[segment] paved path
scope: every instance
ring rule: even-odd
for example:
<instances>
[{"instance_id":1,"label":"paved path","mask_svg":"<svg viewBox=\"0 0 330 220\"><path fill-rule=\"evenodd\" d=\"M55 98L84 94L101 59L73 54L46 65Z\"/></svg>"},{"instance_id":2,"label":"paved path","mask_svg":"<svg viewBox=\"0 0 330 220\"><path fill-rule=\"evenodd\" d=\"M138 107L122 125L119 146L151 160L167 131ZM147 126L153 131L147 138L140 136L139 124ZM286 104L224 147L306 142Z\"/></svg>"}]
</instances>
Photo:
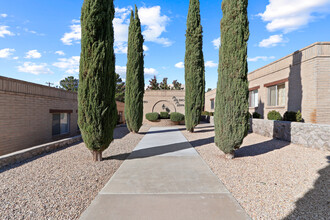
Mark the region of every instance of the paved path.
<instances>
[{"instance_id":1,"label":"paved path","mask_svg":"<svg viewBox=\"0 0 330 220\"><path fill-rule=\"evenodd\" d=\"M83 214L80 219L96 219L100 220L105 219L168 219L172 220L179 219L199 219L203 220L216 219L224 219L228 220L237 219L250 219L245 212L216 176L212 172L196 151L177 128L163 127L152 127L140 142L129 157L125 161Z\"/></svg>"}]
</instances>

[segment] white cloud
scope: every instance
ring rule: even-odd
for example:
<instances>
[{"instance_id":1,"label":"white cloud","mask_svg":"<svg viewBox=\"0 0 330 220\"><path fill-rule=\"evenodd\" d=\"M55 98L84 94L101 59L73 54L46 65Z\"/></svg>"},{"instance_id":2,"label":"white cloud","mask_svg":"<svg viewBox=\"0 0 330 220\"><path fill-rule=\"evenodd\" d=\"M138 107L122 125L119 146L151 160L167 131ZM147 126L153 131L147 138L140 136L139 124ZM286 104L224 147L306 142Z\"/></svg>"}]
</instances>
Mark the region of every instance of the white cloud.
<instances>
[{"instance_id":1,"label":"white cloud","mask_svg":"<svg viewBox=\"0 0 330 220\"><path fill-rule=\"evenodd\" d=\"M148 41L158 43L163 45L164 46L171 46L172 42L167 38L159 37L163 34L162 33L166 32L166 27L170 20L166 15L161 15L161 7L159 6L153 6L155 7L146 8L148 7L143 7L139 9L139 15L141 22L142 25L145 26L145 30L143 32L146 41Z\"/></svg>"},{"instance_id":2,"label":"white cloud","mask_svg":"<svg viewBox=\"0 0 330 220\"><path fill-rule=\"evenodd\" d=\"M152 68L144 68L144 74L147 75L157 75L158 73L158 71L156 69Z\"/></svg>"},{"instance_id":3,"label":"white cloud","mask_svg":"<svg viewBox=\"0 0 330 220\"><path fill-rule=\"evenodd\" d=\"M255 57L246 59L250 62L256 62L260 60L265 61L271 60L276 58L273 56L268 56L270 57L264 56L257 56Z\"/></svg>"},{"instance_id":4,"label":"white cloud","mask_svg":"<svg viewBox=\"0 0 330 220\"><path fill-rule=\"evenodd\" d=\"M42 63L38 65L34 63L30 62L26 62L22 65L24 66L18 66L18 70L19 72L30 73L35 75L44 74L50 74L53 72L47 67L49 66L45 63Z\"/></svg>"},{"instance_id":5,"label":"white cloud","mask_svg":"<svg viewBox=\"0 0 330 220\"><path fill-rule=\"evenodd\" d=\"M122 76L125 76L126 74L126 66L115 66L116 72L118 74ZM158 71L156 69L152 68L144 68L144 74L147 75L157 75L158 73Z\"/></svg>"},{"instance_id":6,"label":"white cloud","mask_svg":"<svg viewBox=\"0 0 330 220\"><path fill-rule=\"evenodd\" d=\"M12 32L8 30L9 26L0 26L0 37L4 38L6 34L7 35L10 36L14 36L14 32L13 34Z\"/></svg>"},{"instance_id":7,"label":"white cloud","mask_svg":"<svg viewBox=\"0 0 330 220\"><path fill-rule=\"evenodd\" d=\"M176 64L175 65L176 68L180 68L180 69L184 68L184 62L180 62Z\"/></svg>"},{"instance_id":8,"label":"white cloud","mask_svg":"<svg viewBox=\"0 0 330 220\"><path fill-rule=\"evenodd\" d=\"M66 54L62 51L56 51L55 54L57 54L61 56L64 56Z\"/></svg>"},{"instance_id":9,"label":"white cloud","mask_svg":"<svg viewBox=\"0 0 330 220\"><path fill-rule=\"evenodd\" d=\"M0 14L0 17L5 18L9 15L6 14Z\"/></svg>"},{"instance_id":10,"label":"white cloud","mask_svg":"<svg viewBox=\"0 0 330 220\"><path fill-rule=\"evenodd\" d=\"M169 46L173 44L169 39L161 37L162 33L166 32L166 27L170 19L165 15L161 15L161 6L155 6L149 8L145 7L139 8L139 18L140 18L143 31L142 34L144 35L145 41L154 42L160 44L164 46ZM127 53L128 29L129 27L130 15L132 7L128 7L124 8L115 8L115 17L113 21L115 41L114 43L115 53L119 54L123 54Z\"/></svg>"},{"instance_id":11,"label":"white cloud","mask_svg":"<svg viewBox=\"0 0 330 220\"><path fill-rule=\"evenodd\" d=\"M65 33L61 40L65 45L72 45L74 41L74 43L80 43L81 37L81 28L80 21L78 20L72 20L72 25L70 26L71 32L67 33Z\"/></svg>"},{"instance_id":12,"label":"white cloud","mask_svg":"<svg viewBox=\"0 0 330 220\"><path fill-rule=\"evenodd\" d=\"M16 56L17 57L13 57L14 60L18 60L20 58Z\"/></svg>"},{"instance_id":13,"label":"white cloud","mask_svg":"<svg viewBox=\"0 0 330 220\"><path fill-rule=\"evenodd\" d=\"M212 62L214 61L209 61L205 62L205 67L214 68L212 67L217 67L218 65L219 64Z\"/></svg>"},{"instance_id":14,"label":"white cloud","mask_svg":"<svg viewBox=\"0 0 330 220\"><path fill-rule=\"evenodd\" d=\"M53 63L53 67L54 66L61 69L65 70L65 73L71 74L71 75L79 73L80 56L73 56L70 58L60 58L59 57L58 62Z\"/></svg>"},{"instance_id":15,"label":"white cloud","mask_svg":"<svg viewBox=\"0 0 330 220\"><path fill-rule=\"evenodd\" d=\"M218 38L213 40L212 42L214 46L215 49L219 49L221 42L221 38L220 37Z\"/></svg>"},{"instance_id":16,"label":"white cloud","mask_svg":"<svg viewBox=\"0 0 330 220\"><path fill-rule=\"evenodd\" d=\"M7 58L11 56L15 51L15 49L6 48L1 50L0 51L0 58Z\"/></svg>"},{"instance_id":17,"label":"white cloud","mask_svg":"<svg viewBox=\"0 0 330 220\"><path fill-rule=\"evenodd\" d=\"M150 49L145 45L143 45L143 48L144 52L148 51Z\"/></svg>"},{"instance_id":18,"label":"white cloud","mask_svg":"<svg viewBox=\"0 0 330 220\"><path fill-rule=\"evenodd\" d=\"M329 0L275 0L269 0L269 4L266 6L266 10L262 13L257 14L262 18L263 21L268 22L267 27L266 25L267 30L272 32L280 30L285 33L296 30L306 25L316 19L316 14L328 13L330 4Z\"/></svg>"},{"instance_id":19,"label":"white cloud","mask_svg":"<svg viewBox=\"0 0 330 220\"><path fill-rule=\"evenodd\" d=\"M285 42L283 38L283 37L282 33L281 35L273 35L266 39L264 39L260 42L259 43L259 47L272 47L276 46L281 43L284 43Z\"/></svg>"},{"instance_id":20,"label":"white cloud","mask_svg":"<svg viewBox=\"0 0 330 220\"><path fill-rule=\"evenodd\" d=\"M36 50L31 50L27 52L25 58L30 59L36 59L41 58L41 54Z\"/></svg>"}]
</instances>

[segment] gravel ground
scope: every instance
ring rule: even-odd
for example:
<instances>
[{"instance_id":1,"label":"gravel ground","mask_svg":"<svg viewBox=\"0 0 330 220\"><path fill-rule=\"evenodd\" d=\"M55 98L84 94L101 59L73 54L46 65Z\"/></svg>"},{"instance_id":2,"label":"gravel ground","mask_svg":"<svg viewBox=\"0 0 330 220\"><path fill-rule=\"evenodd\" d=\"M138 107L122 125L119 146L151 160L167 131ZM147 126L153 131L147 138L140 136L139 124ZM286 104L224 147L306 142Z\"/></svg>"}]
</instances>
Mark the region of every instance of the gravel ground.
<instances>
[{"instance_id":1,"label":"gravel ground","mask_svg":"<svg viewBox=\"0 0 330 220\"><path fill-rule=\"evenodd\" d=\"M253 219L330 219L330 152L307 148L282 141L268 138L255 134L250 134L246 137L242 146L236 153L236 158L230 160L225 158L223 153L217 148L213 142L214 136L214 128L208 124L202 124L197 127L196 133L192 133L182 130L183 134L191 143L214 172L238 201L241 205Z\"/></svg>"},{"instance_id":2,"label":"gravel ground","mask_svg":"<svg viewBox=\"0 0 330 220\"><path fill-rule=\"evenodd\" d=\"M97 163L92 162L92 156L88 149L82 143L68 147L64 149L40 156L16 165L6 168L0 169L0 219L77 219L104 186L141 139L149 127L143 126L141 129L141 134L129 134L126 127L120 127L116 128L114 134L115 140L103 154L104 161Z\"/></svg>"}]
</instances>

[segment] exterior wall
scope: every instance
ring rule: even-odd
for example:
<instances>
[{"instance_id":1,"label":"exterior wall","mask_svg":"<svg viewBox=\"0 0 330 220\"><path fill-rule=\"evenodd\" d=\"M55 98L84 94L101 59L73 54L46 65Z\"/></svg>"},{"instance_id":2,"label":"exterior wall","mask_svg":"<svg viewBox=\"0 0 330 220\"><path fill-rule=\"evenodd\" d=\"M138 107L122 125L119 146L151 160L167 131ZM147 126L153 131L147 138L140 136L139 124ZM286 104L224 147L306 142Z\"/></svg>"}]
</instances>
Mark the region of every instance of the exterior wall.
<instances>
[{"instance_id":1,"label":"exterior wall","mask_svg":"<svg viewBox=\"0 0 330 220\"><path fill-rule=\"evenodd\" d=\"M146 90L144 96L144 121L146 120L145 115L147 113L156 112L161 113L159 112L164 112L166 111L170 113L173 112L178 112L184 114L185 112L185 91L183 90Z\"/></svg>"},{"instance_id":2,"label":"exterior wall","mask_svg":"<svg viewBox=\"0 0 330 220\"><path fill-rule=\"evenodd\" d=\"M214 101L215 104L216 89L214 89L206 93L205 94L205 106L204 110L210 112L214 112L214 109L211 108L211 100L215 100Z\"/></svg>"},{"instance_id":3,"label":"exterior wall","mask_svg":"<svg viewBox=\"0 0 330 220\"><path fill-rule=\"evenodd\" d=\"M250 113L257 112L266 118L269 111L275 110L279 112L283 115L286 111L301 111L303 119L308 123L330 124L330 42L318 42L271 63L248 74L249 86L250 90L258 89L258 107L253 107L249 108ZM281 106L268 106L268 86L276 83L281 82L285 84L285 105ZM215 90L206 93L206 98L205 111L211 111L209 107L210 99L215 98Z\"/></svg>"},{"instance_id":4,"label":"exterior wall","mask_svg":"<svg viewBox=\"0 0 330 220\"><path fill-rule=\"evenodd\" d=\"M77 93L58 89L8 78L2 77L0 75L0 155L2 155L27 148L37 145L75 135L78 133L77 120ZM65 135L52 136L52 115L49 110L63 110L70 111L70 133Z\"/></svg>"},{"instance_id":5,"label":"exterior wall","mask_svg":"<svg viewBox=\"0 0 330 220\"><path fill-rule=\"evenodd\" d=\"M124 114L125 110L125 103L117 101L116 101L118 116L119 114L119 123L125 123L125 112Z\"/></svg>"}]
</instances>

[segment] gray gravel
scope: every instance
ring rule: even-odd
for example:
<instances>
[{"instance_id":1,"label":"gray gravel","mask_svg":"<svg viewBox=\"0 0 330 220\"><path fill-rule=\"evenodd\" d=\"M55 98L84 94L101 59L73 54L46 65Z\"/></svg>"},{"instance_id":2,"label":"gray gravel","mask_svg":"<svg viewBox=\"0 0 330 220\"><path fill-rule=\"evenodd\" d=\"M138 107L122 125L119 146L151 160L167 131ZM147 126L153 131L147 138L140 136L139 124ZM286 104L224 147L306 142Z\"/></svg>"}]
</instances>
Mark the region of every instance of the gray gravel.
<instances>
[{"instance_id":1,"label":"gray gravel","mask_svg":"<svg viewBox=\"0 0 330 220\"><path fill-rule=\"evenodd\" d=\"M330 219L330 152L307 148L282 141L268 138L255 134L250 134L246 137L242 146L237 152L236 158L231 160L225 159L224 155L215 145L213 141L214 133L214 128L208 124L203 124L198 126L195 133L191 133L182 131L185 136L191 143L214 172L247 212L254 219Z\"/></svg>"},{"instance_id":2,"label":"gray gravel","mask_svg":"<svg viewBox=\"0 0 330 220\"><path fill-rule=\"evenodd\" d=\"M114 129L115 140L103 154L103 158L107 160L97 163L92 162L92 157L90 152L82 143L38 157L28 161L6 168L0 169L0 219L77 219L104 186L141 139L149 127L143 126L141 129L142 134L129 134L126 127L121 127Z\"/></svg>"}]
</instances>

